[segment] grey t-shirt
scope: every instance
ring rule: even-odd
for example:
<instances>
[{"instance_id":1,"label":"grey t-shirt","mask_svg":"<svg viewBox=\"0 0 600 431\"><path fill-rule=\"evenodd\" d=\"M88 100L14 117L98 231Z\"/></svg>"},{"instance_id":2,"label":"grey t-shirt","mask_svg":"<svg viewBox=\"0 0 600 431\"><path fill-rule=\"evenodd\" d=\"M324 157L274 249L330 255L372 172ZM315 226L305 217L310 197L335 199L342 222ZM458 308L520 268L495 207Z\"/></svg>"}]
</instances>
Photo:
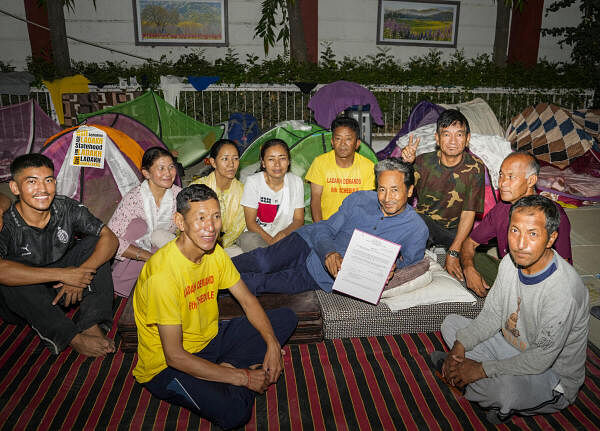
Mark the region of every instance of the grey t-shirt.
<instances>
[{"instance_id":1,"label":"grey t-shirt","mask_svg":"<svg viewBox=\"0 0 600 431\"><path fill-rule=\"evenodd\" d=\"M484 361L482 365L487 376L540 374L551 367L560 377L565 396L571 403L575 400L579 387L584 383L589 316L589 293L574 268L554 251L554 258L548 267L532 277L527 277L516 268L509 253L502 259L497 278L487 297L482 311L470 326L457 332L457 340L461 342L467 351L501 330L505 340L522 352L516 356L502 360Z\"/></svg>"}]
</instances>

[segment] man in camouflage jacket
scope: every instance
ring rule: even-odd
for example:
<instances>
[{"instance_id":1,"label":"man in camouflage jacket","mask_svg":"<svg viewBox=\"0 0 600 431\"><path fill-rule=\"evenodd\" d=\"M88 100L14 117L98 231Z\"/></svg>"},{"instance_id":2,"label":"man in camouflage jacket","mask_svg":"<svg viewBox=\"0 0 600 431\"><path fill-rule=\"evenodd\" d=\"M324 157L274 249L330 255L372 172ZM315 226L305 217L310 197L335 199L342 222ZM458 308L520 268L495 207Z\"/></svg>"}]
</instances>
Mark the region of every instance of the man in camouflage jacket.
<instances>
[{"instance_id":1,"label":"man in camouflage jacket","mask_svg":"<svg viewBox=\"0 0 600 431\"><path fill-rule=\"evenodd\" d=\"M453 270L458 265L452 265L455 259L458 264L462 243L471 232L476 212L483 212L484 200L484 163L466 151L470 137L469 121L457 110L450 109L443 112L438 119L435 139L438 147L437 151L416 156L416 151L419 141L409 137L409 144L402 150L402 156L405 161L415 164L415 191L418 198L417 211L426 223L430 232L428 244L445 246L448 251L446 257L446 268L454 277Z\"/></svg>"}]
</instances>

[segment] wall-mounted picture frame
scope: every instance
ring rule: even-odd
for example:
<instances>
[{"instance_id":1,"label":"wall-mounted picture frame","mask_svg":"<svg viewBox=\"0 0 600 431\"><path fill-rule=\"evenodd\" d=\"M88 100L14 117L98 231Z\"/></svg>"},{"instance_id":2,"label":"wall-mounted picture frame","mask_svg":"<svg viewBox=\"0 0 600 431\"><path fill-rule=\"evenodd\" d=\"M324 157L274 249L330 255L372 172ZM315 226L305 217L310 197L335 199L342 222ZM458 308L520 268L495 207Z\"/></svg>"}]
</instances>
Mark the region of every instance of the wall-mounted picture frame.
<instances>
[{"instance_id":1,"label":"wall-mounted picture frame","mask_svg":"<svg viewBox=\"0 0 600 431\"><path fill-rule=\"evenodd\" d=\"M196 45L207 46L228 46L228 25L227 0L132 0L134 15L135 45L153 45L190 46Z\"/></svg>"},{"instance_id":2,"label":"wall-mounted picture frame","mask_svg":"<svg viewBox=\"0 0 600 431\"><path fill-rule=\"evenodd\" d=\"M440 47L457 47L457 41L460 7L460 1L408 0L379 0L378 9L377 45L406 45Z\"/></svg>"}]
</instances>

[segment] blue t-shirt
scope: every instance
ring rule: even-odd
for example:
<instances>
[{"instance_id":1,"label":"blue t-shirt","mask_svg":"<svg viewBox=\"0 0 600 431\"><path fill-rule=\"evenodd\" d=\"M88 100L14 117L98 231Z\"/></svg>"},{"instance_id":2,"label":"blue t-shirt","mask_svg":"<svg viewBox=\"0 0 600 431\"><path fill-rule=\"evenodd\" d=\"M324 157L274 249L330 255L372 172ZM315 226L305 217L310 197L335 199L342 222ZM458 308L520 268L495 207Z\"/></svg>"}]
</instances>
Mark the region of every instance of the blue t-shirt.
<instances>
[{"instance_id":1,"label":"blue t-shirt","mask_svg":"<svg viewBox=\"0 0 600 431\"><path fill-rule=\"evenodd\" d=\"M324 265L325 255L336 250L343 258L353 233L356 229L401 245L400 255L396 263L398 269L414 264L423 259L427 239L429 234L427 226L413 208L407 205L403 211L393 216L386 217L380 207L376 191L357 191L345 198L339 210L328 219L314 224L301 227L296 232L305 240L312 250L306 261L306 265L310 274L323 290L331 292L334 279L327 271Z\"/></svg>"}]
</instances>

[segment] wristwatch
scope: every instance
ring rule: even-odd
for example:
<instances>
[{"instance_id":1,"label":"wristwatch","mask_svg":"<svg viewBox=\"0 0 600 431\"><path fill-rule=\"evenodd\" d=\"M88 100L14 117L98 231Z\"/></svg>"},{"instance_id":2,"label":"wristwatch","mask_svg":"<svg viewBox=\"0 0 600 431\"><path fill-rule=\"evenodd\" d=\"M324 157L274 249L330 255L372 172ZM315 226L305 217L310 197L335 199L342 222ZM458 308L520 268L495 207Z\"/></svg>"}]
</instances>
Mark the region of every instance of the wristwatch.
<instances>
[{"instance_id":1,"label":"wristwatch","mask_svg":"<svg viewBox=\"0 0 600 431\"><path fill-rule=\"evenodd\" d=\"M461 253L455 250L450 249L448 252L449 255L455 258L459 258Z\"/></svg>"}]
</instances>

